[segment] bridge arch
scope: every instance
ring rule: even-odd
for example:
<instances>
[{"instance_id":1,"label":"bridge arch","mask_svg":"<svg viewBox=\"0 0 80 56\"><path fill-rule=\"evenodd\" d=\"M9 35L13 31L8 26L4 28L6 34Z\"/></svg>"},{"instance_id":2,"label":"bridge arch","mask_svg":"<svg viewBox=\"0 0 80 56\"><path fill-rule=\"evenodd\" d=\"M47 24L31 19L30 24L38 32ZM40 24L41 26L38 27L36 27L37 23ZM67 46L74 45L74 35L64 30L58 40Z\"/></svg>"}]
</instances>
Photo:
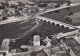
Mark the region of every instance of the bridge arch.
<instances>
[{"instance_id":1,"label":"bridge arch","mask_svg":"<svg viewBox=\"0 0 80 56\"><path fill-rule=\"evenodd\" d=\"M52 24L50 23L52 22L48 21L49 24Z\"/></svg>"},{"instance_id":2,"label":"bridge arch","mask_svg":"<svg viewBox=\"0 0 80 56\"><path fill-rule=\"evenodd\" d=\"M67 27L65 28L69 30L69 27Z\"/></svg>"},{"instance_id":3,"label":"bridge arch","mask_svg":"<svg viewBox=\"0 0 80 56\"><path fill-rule=\"evenodd\" d=\"M53 23L52 21L52 25L55 25L54 21Z\"/></svg>"},{"instance_id":4,"label":"bridge arch","mask_svg":"<svg viewBox=\"0 0 80 56\"><path fill-rule=\"evenodd\" d=\"M58 27L60 27L60 25L58 24L55 25Z\"/></svg>"},{"instance_id":5,"label":"bridge arch","mask_svg":"<svg viewBox=\"0 0 80 56\"><path fill-rule=\"evenodd\" d=\"M68 7L64 9L68 10L66 11L70 11L70 7Z\"/></svg>"},{"instance_id":6,"label":"bridge arch","mask_svg":"<svg viewBox=\"0 0 80 56\"><path fill-rule=\"evenodd\" d=\"M61 28L65 28L65 26L63 25L61 25Z\"/></svg>"},{"instance_id":7,"label":"bridge arch","mask_svg":"<svg viewBox=\"0 0 80 56\"><path fill-rule=\"evenodd\" d=\"M47 22L45 19L44 22Z\"/></svg>"},{"instance_id":8,"label":"bridge arch","mask_svg":"<svg viewBox=\"0 0 80 56\"><path fill-rule=\"evenodd\" d=\"M41 18L40 21L43 21Z\"/></svg>"},{"instance_id":9,"label":"bridge arch","mask_svg":"<svg viewBox=\"0 0 80 56\"><path fill-rule=\"evenodd\" d=\"M60 13L60 10L55 10L55 13Z\"/></svg>"}]
</instances>

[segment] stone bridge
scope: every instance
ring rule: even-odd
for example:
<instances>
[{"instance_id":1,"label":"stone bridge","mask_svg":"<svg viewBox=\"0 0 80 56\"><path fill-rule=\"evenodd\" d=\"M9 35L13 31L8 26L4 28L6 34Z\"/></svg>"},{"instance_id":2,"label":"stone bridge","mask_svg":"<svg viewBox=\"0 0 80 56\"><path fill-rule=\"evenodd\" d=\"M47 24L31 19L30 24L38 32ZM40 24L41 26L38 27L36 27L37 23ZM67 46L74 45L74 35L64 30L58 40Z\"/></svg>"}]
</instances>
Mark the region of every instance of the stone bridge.
<instances>
[{"instance_id":1,"label":"stone bridge","mask_svg":"<svg viewBox=\"0 0 80 56\"><path fill-rule=\"evenodd\" d=\"M68 24L58 21L51 19L45 17L39 16L38 17L37 15L36 20L40 20L44 22L48 23L61 27L71 29L76 29L76 27L69 24Z\"/></svg>"}]
</instances>

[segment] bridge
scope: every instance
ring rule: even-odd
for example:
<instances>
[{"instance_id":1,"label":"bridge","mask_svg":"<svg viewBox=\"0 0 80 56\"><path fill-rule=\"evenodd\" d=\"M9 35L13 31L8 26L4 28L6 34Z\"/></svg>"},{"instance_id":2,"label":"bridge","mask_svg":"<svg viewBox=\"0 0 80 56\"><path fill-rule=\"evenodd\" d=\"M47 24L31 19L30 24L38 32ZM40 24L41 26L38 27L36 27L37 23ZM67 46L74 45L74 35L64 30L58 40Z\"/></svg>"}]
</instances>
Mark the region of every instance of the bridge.
<instances>
[{"instance_id":1,"label":"bridge","mask_svg":"<svg viewBox=\"0 0 80 56\"><path fill-rule=\"evenodd\" d=\"M40 13L36 13L38 14L32 17L34 18L31 19L33 19L38 16L41 15L46 14L50 12L53 12L54 11L63 9L76 6L80 5L80 3L76 3L78 4L70 4L70 6L66 6L62 7L64 6L53 9L49 9Z\"/></svg>"},{"instance_id":2,"label":"bridge","mask_svg":"<svg viewBox=\"0 0 80 56\"><path fill-rule=\"evenodd\" d=\"M45 17L39 16L38 17L37 15L36 20L41 20L41 21L49 23L55 25L65 28L72 29L76 29L76 27L62 22L51 19Z\"/></svg>"},{"instance_id":3,"label":"bridge","mask_svg":"<svg viewBox=\"0 0 80 56\"><path fill-rule=\"evenodd\" d=\"M38 18L38 19L43 21L50 22L52 24L53 24L63 27L70 29L74 29L77 28L77 27L64 23L54 20L47 18L39 16L41 15L50 13L48 12L53 12L54 11L63 9L76 6L79 5L80 5L80 3L76 4L70 4L70 6L66 6L53 9L50 9L40 13L34 16L32 19ZM41 20L41 18L42 18L42 19Z\"/></svg>"}]
</instances>

